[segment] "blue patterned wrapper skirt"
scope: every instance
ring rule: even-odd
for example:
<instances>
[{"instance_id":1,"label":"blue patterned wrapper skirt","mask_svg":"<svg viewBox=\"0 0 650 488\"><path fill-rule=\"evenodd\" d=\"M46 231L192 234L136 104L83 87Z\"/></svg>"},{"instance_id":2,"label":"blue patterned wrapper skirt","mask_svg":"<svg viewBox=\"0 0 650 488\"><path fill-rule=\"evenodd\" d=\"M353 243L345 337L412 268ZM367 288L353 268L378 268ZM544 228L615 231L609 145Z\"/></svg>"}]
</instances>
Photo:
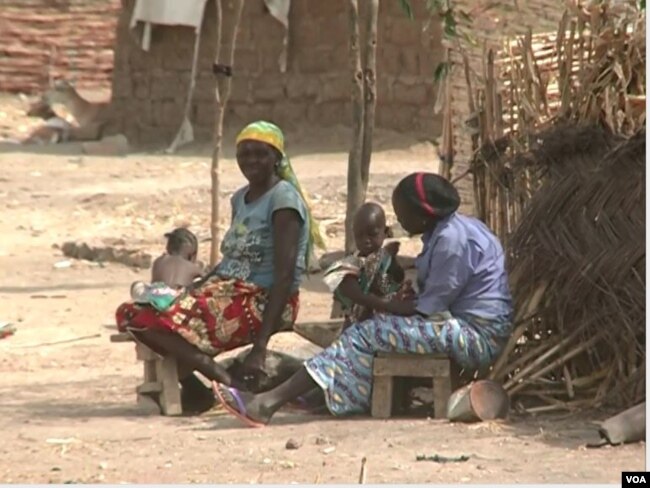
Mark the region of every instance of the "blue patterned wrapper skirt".
<instances>
[{"instance_id":1,"label":"blue patterned wrapper skirt","mask_svg":"<svg viewBox=\"0 0 650 488\"><path fill-rule=\"evenodd\" d=\"M508 339L512 329L509 317L489 320L472 315L453 316L448 312L427 317L403 317L379 314L368 320L351 326L329 347L305 363L307 371L324 392L328 408L333 415L361 414L369 411L372 386L372 372L374 356L379 352L390 352L416 354L444 353L461 368L472 371L489 367L497 358Z\"/></svg>"}]
</instances>

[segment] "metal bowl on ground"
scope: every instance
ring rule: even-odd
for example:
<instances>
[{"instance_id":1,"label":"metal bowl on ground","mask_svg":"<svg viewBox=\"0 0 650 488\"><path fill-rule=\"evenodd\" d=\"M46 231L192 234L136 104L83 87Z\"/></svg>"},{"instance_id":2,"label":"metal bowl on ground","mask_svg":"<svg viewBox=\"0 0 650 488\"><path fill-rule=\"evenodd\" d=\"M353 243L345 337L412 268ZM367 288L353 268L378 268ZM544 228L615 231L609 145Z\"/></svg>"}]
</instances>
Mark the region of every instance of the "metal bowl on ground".
<instances>
[{"instance_id":1,"label":"metal bowl on ground","mask_svg":"<svg viewBox=\"0 0 650 488\"><path fill-rule=\"evenodd\" d=\"M507 417L510 407L510 403L508 394L500 384L490 380L478 380L467 385L455 391L451 396L448 402L447 409L447 417L450 421L467 422L485 421L490 420L503 419Z\"/></svg>"}]
</instances>

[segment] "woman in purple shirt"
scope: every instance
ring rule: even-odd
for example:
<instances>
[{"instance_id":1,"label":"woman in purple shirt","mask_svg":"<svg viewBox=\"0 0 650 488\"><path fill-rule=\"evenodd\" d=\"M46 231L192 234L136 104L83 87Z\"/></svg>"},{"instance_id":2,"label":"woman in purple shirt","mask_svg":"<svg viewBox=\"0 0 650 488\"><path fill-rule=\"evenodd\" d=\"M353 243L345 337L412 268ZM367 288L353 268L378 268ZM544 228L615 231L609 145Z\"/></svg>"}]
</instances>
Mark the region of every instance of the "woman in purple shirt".
<instances>
[{"instance_id":1,"label":"woman in purple shirt","mask_svg":"<svg viewBox=\"0 0 650 488\"><path fill-rule=\"evenodd\" d=\"M226 409L250 426L264 426L280 407L317 387L323 390L329 412L340 415L368 412L370 406L373 358L377 352L391 352L421 354L438 352L446 354L461 367L467 370L485 370L495 361L511 334L511 300L502 245L485 225L477 219L456 213L460 203L458 192L448 181L437 175L417 172L406 177L395 187L392 204L396 215L403 228L412 235L422 235L423 249L416 261L418 295L410 299L388 301L372 295L356 297L366 306L379 312L373 318L350 326L332 345L310 360L289 380L272 390L256 395L215 384L215 392Z\"/></svg>"}]
</instances>

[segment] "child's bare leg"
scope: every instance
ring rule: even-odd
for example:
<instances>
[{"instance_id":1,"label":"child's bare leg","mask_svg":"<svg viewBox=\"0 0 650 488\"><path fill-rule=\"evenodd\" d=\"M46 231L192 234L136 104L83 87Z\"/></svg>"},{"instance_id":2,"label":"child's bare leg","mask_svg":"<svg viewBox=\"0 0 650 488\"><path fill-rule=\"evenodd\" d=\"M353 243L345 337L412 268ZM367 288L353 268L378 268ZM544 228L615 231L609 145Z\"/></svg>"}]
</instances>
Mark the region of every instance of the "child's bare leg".
<instances>
[{"instance_id":1,"label":"child's bare leg","mask_svg":"<svg viewBox=\"0 0 650 488\"><path fill-rule=\"evenodd\" d=\"M198 371L211 381L216 381L220 383L239 388L244 386L233 379L231 375L224 368L214 361L212 357L204 353L177 334L173 332L161 329L151 329L147 330L139 331L135 334L144 344L161 353L171 355L176 358L178 365L181 379L187 376L188 372Z\"/></svg>"}]
</instances>

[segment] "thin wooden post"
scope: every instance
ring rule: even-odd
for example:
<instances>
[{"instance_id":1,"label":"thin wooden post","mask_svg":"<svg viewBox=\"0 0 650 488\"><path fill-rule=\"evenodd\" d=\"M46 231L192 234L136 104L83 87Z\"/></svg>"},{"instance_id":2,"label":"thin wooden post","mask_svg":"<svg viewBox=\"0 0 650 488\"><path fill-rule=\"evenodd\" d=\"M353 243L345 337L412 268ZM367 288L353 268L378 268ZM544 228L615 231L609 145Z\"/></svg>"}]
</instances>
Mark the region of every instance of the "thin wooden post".
<instances>
[{"instance_id":1,"label":"thin wooden post","mask_svg":"<svg viewBox=\"0 0 650 488\"><path fill-rule=\"evenodd\" d=\"M364 117L364 104L363 87L364 79L361 62L359 23L359 8L357 0L348 0L349 35L349 55L352 78L352 102L353 124L353 137L348 162L346 219L345 224L345 250L347 254L353 252L355 247L352 229L352 225L355 212L362 205L364 198L361 170L363 151Z\"/></svg>"},{"instance_id":2,"label":"thin wooden post","mask_svg":"<svg viewBox=\"0 0 650 488\"><path fill-rule=\"evenodd\" d=\"M439 169L440 174L447 179L451 179L451 170L453 166L454 158L453 120L452 117L452 87L451 82L452 76L451 69L448 69L444 78L440 83L444 83L444 87L439 88L444 90L443 134L442 132L441 157L442 160ZM448 67L451 65L451 48L445 48L445 54L444 61Z\"/></svg>"},{"instance_id":3,"label":"thin wooden post","mask_svg":"<svg viewBox=\"0 0 650 488\"><path fill-rule=\"evenodd\" d=\"M363 87L364 105L363 136L361 166L361 179L363 198L364 201L366 196L369 180L369 172L372 152L374 125L375 127L376 93L376 66L377 32L379 4L379 0L370 0L367 6L366 16L365 43L366 46L363 58L363 67L364 83Z\"/></svg>"},{"instance_id":4,"label":"thin wooden post","mask_svg":"<svg viewBox=\"0 0 650 488\"><path fill-rule=\"evenodd\" d=\"M233 17L230 29L226 36L223 35L224 25L222 0L215 0L217 11L217 43L215 59L216 73L218 77L215 93L215 122L214 143L211 166L211 180L212 184L211 193L212 202L211 225L211 242L210 263L212 267L218 262L220 241L219 230L219 164L223 135L223 122L225 110L230 96L232 79L232 69L237 35L243 8L243 0L233 0L231 4L233 9ZM222 51L225 55L222 60Z\"/></svg>"},{"instance_id":5,"label":"thin wooden post","mask_svg":"<svg viewBox=\"0 0 650 488\"><path fill-rule=\"evenodd\" d=\"M352 223L356 212L365 200L369 179L376 106L376 58L379 0L371 0L365 4L368 9L364 12L366 22L364 31L365 39L365 49L362 56L361 48L359 18L359 6L357 0L349 0L349 21L350 33L349 48L352 79L353 139L349 155L348 166L348 188L345 229L345 252L350 255L355 249L352 228Z\"/></svg>"}]
</instances>

